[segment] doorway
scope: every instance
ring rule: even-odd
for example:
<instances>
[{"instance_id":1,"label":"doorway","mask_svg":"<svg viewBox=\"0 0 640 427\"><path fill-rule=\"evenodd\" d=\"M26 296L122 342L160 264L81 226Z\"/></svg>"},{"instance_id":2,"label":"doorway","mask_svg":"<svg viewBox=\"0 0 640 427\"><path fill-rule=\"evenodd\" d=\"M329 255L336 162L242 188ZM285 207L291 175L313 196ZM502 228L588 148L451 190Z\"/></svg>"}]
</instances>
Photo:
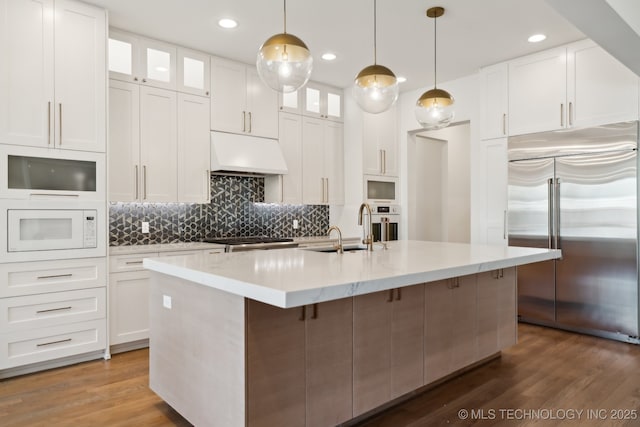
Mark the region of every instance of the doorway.
<instances>
[{"instance_id":1,"label":"doorway","mask_svg":"<svg viewBox=\"0 0 640 427\"><path fill-rule=\"evenodd\" d=\"M408 177L408 239L468 243L470 238L470 122L462 122L440 130L430 131L419 131L409 134L407 155Z\"/></svg>"}]
</instances>

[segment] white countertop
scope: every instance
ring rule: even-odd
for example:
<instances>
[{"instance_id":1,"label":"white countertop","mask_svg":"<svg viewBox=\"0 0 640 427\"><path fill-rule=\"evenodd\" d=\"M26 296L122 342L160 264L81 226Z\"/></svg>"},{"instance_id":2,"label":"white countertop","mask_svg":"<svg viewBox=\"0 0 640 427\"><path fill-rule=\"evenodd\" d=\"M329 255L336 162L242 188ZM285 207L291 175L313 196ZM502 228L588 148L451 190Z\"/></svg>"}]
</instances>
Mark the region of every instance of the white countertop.
<instances>
[{"instance_id":1,"label":"white countertop","mask_svg":"<svg viewBox=\"0 0 640 427\"><path fill-rule=\"evenodd\" d=\"M388 243L388 251L379 246L372 252L363 251L347 252L343 254L318 252L301 249L288 249L217 254L164 257L143 260L145 268L283 308L289 308L421 283L552 259L561 257L559 250L415 241L396 241Z\"/></svg>"}]
</instances>

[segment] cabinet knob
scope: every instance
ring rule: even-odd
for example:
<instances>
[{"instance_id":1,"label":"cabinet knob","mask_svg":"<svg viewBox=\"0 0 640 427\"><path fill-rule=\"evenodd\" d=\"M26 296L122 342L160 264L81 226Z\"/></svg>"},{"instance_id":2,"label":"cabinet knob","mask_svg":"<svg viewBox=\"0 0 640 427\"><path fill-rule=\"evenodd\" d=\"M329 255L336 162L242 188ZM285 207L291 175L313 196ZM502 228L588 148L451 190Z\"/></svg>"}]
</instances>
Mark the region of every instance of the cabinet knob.
<instances>
[{"instance_id":1,"label":"cabinet knob","mask_svg":"<svg viewBox=\"0 0 640 427\"><path fill-rule=\"evenodd\" d=\"M208 96L210 94L209 91L207 91L204 93Z\"/></svg>"},{"instance_id":2,"label":"cabinet knob","mask_svg":"<svg viewBox=\"0 0 640 427\"><path fill-rule=\"evenodd\" d=\"M144 83L148 82L147 81L147 80L143 78L142 81Z\"/></svg>"},{"instance_id":3,"label":"cabinet knob","mask_svg":"<svg viewBox=\"0 0 640 427\"><path fill-rule=\"evenodd\" d=\"M135 77L134 76L133 81L138 81L138 79L139 78Z\"/></svg>"}]
</instances>

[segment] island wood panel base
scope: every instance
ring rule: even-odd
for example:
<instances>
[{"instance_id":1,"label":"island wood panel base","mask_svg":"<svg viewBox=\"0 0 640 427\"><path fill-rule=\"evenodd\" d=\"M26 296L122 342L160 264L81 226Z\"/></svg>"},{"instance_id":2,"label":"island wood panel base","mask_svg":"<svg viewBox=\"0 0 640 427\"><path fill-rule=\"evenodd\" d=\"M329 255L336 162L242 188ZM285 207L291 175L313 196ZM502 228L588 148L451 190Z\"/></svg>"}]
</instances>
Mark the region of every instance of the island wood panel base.
<instances>
[{"instance_id":1,"label":"island wood panel base","mask_svg":"<svg viewBox=\"0 0 640 427\"><path fill-rule=\"evenodd\" d=\"M413 286L390 290L290 309L282 309L160 273L153 273L151 279L150 387L187 420L197 425L233 427L271 425L320 426L366 418L431 386L496 357L502 348L515 343L517 322L515 310L515 268L504 274L491 272ZM338 408L341 402L339 419L322 418ZM166 297L171 297L171 308L167 308ZM457 334L465 336L461 343ZM372 332L376 339L367 339Z\"/></svg>"}]
</instances>

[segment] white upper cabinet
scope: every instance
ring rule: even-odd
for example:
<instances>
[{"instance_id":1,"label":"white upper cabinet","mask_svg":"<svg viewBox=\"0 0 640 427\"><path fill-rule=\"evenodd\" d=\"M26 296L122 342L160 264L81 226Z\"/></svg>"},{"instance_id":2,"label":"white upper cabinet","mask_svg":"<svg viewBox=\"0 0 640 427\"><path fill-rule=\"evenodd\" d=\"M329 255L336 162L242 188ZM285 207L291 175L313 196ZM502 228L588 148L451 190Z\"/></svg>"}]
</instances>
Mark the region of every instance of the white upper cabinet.
<instances>
[{"instance_id":1,"label":"white upper cabinet","mask_svg":"<svg viewBox=\"0 0 640 427\"><path fill-rule=\"evenodd\" d=\"M104 10L71 0L20 1L16 0L0 0L0 108L0 143L101 152L105 152L106 132L106 68L105 64L106 32L106 15Z\"/></svg>"},{"instance_id":2,"label":"white upper cabinet","mask_svg":"<svg viewBox=\"0 0 640 427\"><path fill-rule=\"evenodd\" d=\"M178 184L178 202L191 203L208 203L210 199L210 138L209 125L210 109L209 98L200 96L179 93L177 106L178 118L177 162Z\"/></svg>"},{"instance_id":3,"label":"white upper cabinet","mask_svg":"<svg viewBox=\"0 0 640 427\"><path fill-rule=\"evenodd\" d=\"M211 130L273 138L278 138L278 93L269 88L260 80L254 67L221 58L211 57Z\"/></svg>"},{"instance_id":4,"label":"white upper cabinet","mask_svg":"<svg viewBox=\"0 0 640 427\"><path fill-rule=\"evenodd\" d=\"M481 69L479 74L480 82L480 125L481 139L491 139L504 137L508 135L507 121L508 105L508 67L507 63L501 63Z\"/></svg>"},{"instance_id":5,"label":"white upper cabinet","mask_svg":"<svg viewBox=\"0 0 640 427\"><path fill-rule=\"evenodd\" d=\"M302 123L303 117L297 114L285 113L280 113L279 118L279 144L282 150L289 173L282 175L274 175L265 177L265 201L269 203L277 203L298 204L302 204Z\"/></svg>"},{"instance_id":6,"label":"white upper cabinet","mask_svg":"<svg viewBox=\"0 0 640 427\"><path fill-rule=\"evenodd\" d=\"M108 55L108 61L109 75L110 79L115 79L130 82L140 82L141 78L140 69L140 42L138 36L115 29L109 28Z\"/></svg>"},{"instance_id":7,"label":"white upper cabinet","mask_svg":"<svg viewBox=\"0 0 640 427\"><path fill-rule=\"evenodd\" d=\"M176 64L177 50L176 46L166 43L150 39L140 38L140 53L141 57L140 61L142 78L141 83L147 85L165 89L176 90Z\"/></svg>"},{"instance_id":8,"label":"white upper cabinet","mask_svg":"<svg viewBox=\"0 0 640 427\"><path fill-rule=\"evenodd\" d=\"M301 89L303 96L302 95L301 110L303 115L327 119L335 121L343 121L343 94L342 90L313 82L309 82L306 86Z\"/></svg>"},{"instance_id":9,"label":"white upper cabinet","mask_svg":"<svg viewBox=\"0 0 640 427\"><path fill-rule=\"evenodd\" d=\"M589 40L569 44L567 50L568 65L567 70L567 85L568 115L566 122L572 127L584 127L638 119L638 76L632 72L595 43Z\"/></svg>"},{"instance_id":10,"label":"white upper cabinet","mask_svg":"<svg viewBox=\"0 0 640 427\"><path fill-rule=\"evenodd\" d=\"M279 107L280 111L301 114L302 112L302 91L304 91L304 87L300 91L296 91L287 93L279 93Z\"/></svg>"},{"instance_id":11,"label":"white upper cabinet","mask_svg":"<svg viewBox=\"0 0 640 427\"><path fill-rule=\"evenodd\" d=\"M377 114L363 113L363 170L364 174L375 175L398 176L398 166L396 122L397 111L395 106L384 112Z\"/></svg>"},{"instance_id":12,"label":"white upper cabinet","mask_svg":"<svg viewBox=\"0 0 640 427\"><path fill-rule=\"evenodd\" d=\"M209 96L210 90L210 56L207 54L179 47L177 48L177 91L202 96Z\"/></svg>"},{"instance_id":13,"label":"white upper cabinet","mask_svg":"<svg viewBox=\"0 0 640 427\"><path fill-rule=\"evenodd\" d=\"M566 47L561 47L514 60L509 63L509 134L514 135L559 129L565 127L566 93Z\"/></svg>"},{"instance_id":14,"label":"white upper cabinet","mask_svg":"<svg viewBox=\"0 0 640 427\"><path fill-rule=\"evenodd\" d=\"M576 127L582 127L638 119L638 77L592 41L586 40L510 61L508 74L509 100L508 134L514 135Z\"/></svg>"}]
</instances>

